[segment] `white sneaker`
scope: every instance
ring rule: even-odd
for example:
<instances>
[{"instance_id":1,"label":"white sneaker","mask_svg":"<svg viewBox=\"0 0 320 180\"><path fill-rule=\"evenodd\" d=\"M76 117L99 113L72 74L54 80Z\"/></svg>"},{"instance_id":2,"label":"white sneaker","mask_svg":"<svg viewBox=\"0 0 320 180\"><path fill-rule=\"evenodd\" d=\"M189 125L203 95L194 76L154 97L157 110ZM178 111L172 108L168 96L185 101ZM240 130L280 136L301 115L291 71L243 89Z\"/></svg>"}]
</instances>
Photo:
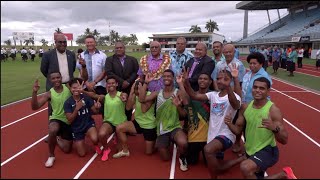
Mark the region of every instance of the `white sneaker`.
<instances>
[{"instance_id":1,"label":"white sneaker","mask_svg":"<svg viewBox=\"0 0 320 180\"><path fill-rule=\"evenodd\" d=\"M179 158L180 166L181 171L187 171L188 169L187 165L187 161L186 158Z\"/></svg>"},{"instance_id":2,"label":"white sneaker","mask_svg":"<svg viewBox=\"0 0 320 180\"><path fill-rule=\"evenodd\" d=\"M129 156L130 155L129 151L125 152L122 150L120 151L112 156L114 157L112 158L119 158L125 156Z\"/></svg>"},{"instance_id":3,"label":"white sneaker","mask_svg":"<svg viewBox=\"0 0 320 180\"><path fill-rule=\"evenodd\" d=\"M52 167L55 160L55 157L49 157L45 164L45 167L49 168Z\"/></svg>"}]
</instances>

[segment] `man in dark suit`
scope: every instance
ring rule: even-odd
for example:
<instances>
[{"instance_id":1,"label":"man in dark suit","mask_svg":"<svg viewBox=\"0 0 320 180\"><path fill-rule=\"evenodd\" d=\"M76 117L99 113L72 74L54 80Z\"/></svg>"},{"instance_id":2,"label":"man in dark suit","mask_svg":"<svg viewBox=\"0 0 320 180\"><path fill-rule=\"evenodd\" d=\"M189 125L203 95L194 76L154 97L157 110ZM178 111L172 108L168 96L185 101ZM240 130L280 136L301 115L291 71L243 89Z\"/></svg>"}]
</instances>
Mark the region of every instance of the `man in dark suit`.
<instances>
[{"instance_id":1,"label":"man in dark suit","mask_svg":"<svg viewBox=\"0 0 320 180\"><path fill-rule=\"evenodd\" d=\"M43 75L47 78L46 83L46 91L48 91L52 86L52 85L49 78L49 72L56 71L60 71L60 72L62 76L62 83L64 84L68 82L69 80L73 78L73 75L76 68L76 57L74 53L66 49L67 45L66 37L62 34L57 34L55 38L55 42L56 48L53 49L44 53L41 61L41 65L40 69Z\"/></svg>"},{"instance_id":2,"label":"man in dark suit","mask_svg":"<svg viewBox=\"0 0 320 180\"><path fill-rule=\"evenodd\" d=\"M115 45L115 53L114 55L107 58L106 61L105 65L105 69L107 76L114 76L117 80L119 85L117 90L120 91L124 92L128 94L130 93L130 90L135 81L137 77L137 73L139 69L139 67L137 59L131 56L126 55L125 52L125 45L121 42L117 42ZM128 120L131 120L132 110L130 111L126 111L126 113Z\"/></svg>"},{"instance_id":3,"label":"man in dark suit","mask_svg":"<svg viewBox=\"0 0 320 180\"><path fill-rule=\"evenodd\" d=\"M204 73L210 75L214 69L215 67L215 63L207 54L207 47L205 43L199 42L196 46L195 52L194 54L194 58L190 59L186 64L185 67L186 71L189 67L190 71L189 76L189 81L194 91L198 91L199 87L198 82L199 75Z\"/></svg>"}]
</instances>

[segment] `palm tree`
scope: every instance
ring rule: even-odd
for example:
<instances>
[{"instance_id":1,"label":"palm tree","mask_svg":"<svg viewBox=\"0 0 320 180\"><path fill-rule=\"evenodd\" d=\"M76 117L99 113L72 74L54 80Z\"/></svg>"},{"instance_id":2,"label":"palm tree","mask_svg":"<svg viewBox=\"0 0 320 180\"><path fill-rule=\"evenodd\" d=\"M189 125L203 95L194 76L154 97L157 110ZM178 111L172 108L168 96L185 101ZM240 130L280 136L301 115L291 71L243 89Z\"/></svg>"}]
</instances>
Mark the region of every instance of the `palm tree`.
<instances>
[{"instance_id":1,"label":"palm tree","mask_svg":"<svg viewBox=\"0 0 320 180\"><path fill-rule=\"evenodd\" d=\"M206 27L205 27L208 31L209 32L213 32L215 28L218 32L219 31L218 26L218 25L215 21L211 21L211 19L206 23Z\"/></svg>"},{"instance_id":2,"label":"palm tree","mask_svg":"<svg viewBox=\"0 0 320 180\"><path fill-rule=\"evenodd\" d=\"M11 40L9 39L3 42L8 46L11 46Z\"/></svg>"},{"instance_id":3,"label":"palm tree","mask_svg":"<svg viewBox=\"0 0 320 180\"><path fill-rule=\"evenodd\" d=\"M57 33L62 33L62 30L59 28L58 28L54 31Z\"/></svg>"},{"instance_id":4,"label":"palm tree","mask_svg":"<svg viewBox=\"0 0 320 180\"><path fill-rule=\"evenodd\" d=\"M194 33L201 33L202 31L201 32L201 27L199 27L196 25L192 25L190 29L189 28L189 32Z\"/></svg>"},{"instance_id":5,"label":"palm tree","mask_svg":"<svg viewBox=\"0 0 320 180\"><path fill-rule=\"evenodd\" d=\"M138 40L137 36L134 34L130 34L130 44L132 45L136 45Z\"/></svg>"},{"instance_id":6,"label":"palm tree","mask_svg":"<svg viewBox=\"0 0 320 180\"><path fill-rule=\"evenodd\" d=\"M41 39L40 41L42 44L42 46L47 46L48 45L48 41L44 40L46 39Z\"/></svg>"},{"instance_id":7,"label":"palm tree","mask_svg":"<svg viewBox=\"0 0 320 180\"><path fill-rule=\"evenodd\" d=\"M30 39L29 40L25 40L24 42L27 47L29 44L30 43L34 45L34 40Z\"/></svg>"},{"instance_id":8,"label":"palm tree","mask_svg":"<svg viewBox=\"0 0 320 180\"><path fill-rule=\"evenodd\" d=\"M86 28L84 33L86 34L84 35L92 35L92 33L89 28Z\"/></svg>"},{"instance_id":9,"label":"palm tree","mask_svg":"<svg viewBox=\"0 0 320 180\"><path fill-rule=\"evenodd\" d=\"M102 33L99 33L95 28L92 34L94 36L97 38L98 38L98 36Z\"/></svg>"}]
</instances>

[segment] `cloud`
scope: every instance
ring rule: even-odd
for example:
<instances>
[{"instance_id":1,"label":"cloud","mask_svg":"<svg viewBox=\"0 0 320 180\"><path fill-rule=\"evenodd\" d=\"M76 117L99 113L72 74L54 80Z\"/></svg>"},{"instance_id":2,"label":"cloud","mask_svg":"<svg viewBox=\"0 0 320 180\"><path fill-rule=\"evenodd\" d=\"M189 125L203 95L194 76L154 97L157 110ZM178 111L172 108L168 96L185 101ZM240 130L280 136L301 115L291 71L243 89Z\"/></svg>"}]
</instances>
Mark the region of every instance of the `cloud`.
<instances>
[{"instance_id":1,"label":"cloud","mask_svg":"<svg viewBox=\"0 0 320 180\"><path fill-rule=\"evenodd\" d=\"M111 29L117 31L121 35L136 34L140 43L147 42L152 34L161 33L177 33L188 32L192 24L200 26L203 32L206 32L205 26L206 22L210 19L218 23L219 33L232 40L236 40L242 37L243 31L243 25L244 11L235 9L236 4L241 1L162 1L157 2L149 1L82 1L78 2L64 1L50 1L46 2L26 1L1 1L1 38L2 42L12 37L12 32L34 32L36 42L44 38L52 44L52 37L55 29L60 28L64 32L69 33L73 33L75 38L84 32L85 28L96 29L103 35L107 35ZM253 11L249 13L249 31L250 33L268 23L267 11ZM269 11L272 20L277 18L277 11ZM281 10L279 14L284 14L287 10Z\"/></svg>"}]
</instances>

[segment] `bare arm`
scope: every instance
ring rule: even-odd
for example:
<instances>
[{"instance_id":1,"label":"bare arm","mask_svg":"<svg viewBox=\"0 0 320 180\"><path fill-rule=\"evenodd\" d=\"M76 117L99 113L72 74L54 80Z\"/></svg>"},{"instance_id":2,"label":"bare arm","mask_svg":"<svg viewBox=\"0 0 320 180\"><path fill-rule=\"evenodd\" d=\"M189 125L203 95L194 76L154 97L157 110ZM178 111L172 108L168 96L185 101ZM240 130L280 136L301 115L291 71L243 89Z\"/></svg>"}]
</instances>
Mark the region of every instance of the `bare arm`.
<instances>
[{"instance_id":1,"label":"bare arm","mask_svg":"<svg viewBox=\"0 0 320 180\"><path fill-rule=\"evenodd\" d=\"M200 101L208 101L208 98L206 94L201 94L194 92L194 91L191 86L188 80L187 80L185 81L184 82L184 86L187 93L191 98L192 99Z\"/></svg>"},{"instance_id":2,"label":"bare arm","mask_svg":"<svg viewBox=\"0 0 320 180\"><path fill-rule=\"evenodd\" d=\"M157 98L158 92L151 92L151 94L149 95L146 94L147 85L145 82L142 86L140 82L138 87L139 95L139 102L144 103L149 101L153 101L152 102Z\"/></svg>"},{"instance_id":3,"label":"bare arm","mask_svg":"<svg viewBox=\"0 0 320 180\"><path fill-rule=\"evenodd\" d=\"M130 110L133 109L134 105L135 105L136 97L134 93L134 89L135 85L132 85L128 99L126 105L126 110Z\"/></svg>"},{"instance_id":4,"label":"bare arm","mask_svg":"<svg viewBox=\"0 0 320 180\"><path fill-rule=\"evenodd\" d=\"M39 98L38 100L37 93L40 88L38 79L37 78L35 82L34 82L32 95L31 104L32 110L36 110L40 108L47 102L48 102L51 97L51 95L50 91L47 92L43 95L39 97Z\"/></svg>"},{"instance_id":5,"label":"bare arm","mask_svg":"<svg viewBox=\"0 0 320 180\"><path fill-rule=\"evenodd\" d=\"M247 105L245 104L243 104L240 109L238 117L236 121L236 124L234 124L232 123L233 117L232 119L231 114L227 115L225 118L225 122L229 128L232 132L233 133L236 135L241 135L242 132L244 128L245 123L244 112L247 107Z\"/></svg>"}]
</instances>

